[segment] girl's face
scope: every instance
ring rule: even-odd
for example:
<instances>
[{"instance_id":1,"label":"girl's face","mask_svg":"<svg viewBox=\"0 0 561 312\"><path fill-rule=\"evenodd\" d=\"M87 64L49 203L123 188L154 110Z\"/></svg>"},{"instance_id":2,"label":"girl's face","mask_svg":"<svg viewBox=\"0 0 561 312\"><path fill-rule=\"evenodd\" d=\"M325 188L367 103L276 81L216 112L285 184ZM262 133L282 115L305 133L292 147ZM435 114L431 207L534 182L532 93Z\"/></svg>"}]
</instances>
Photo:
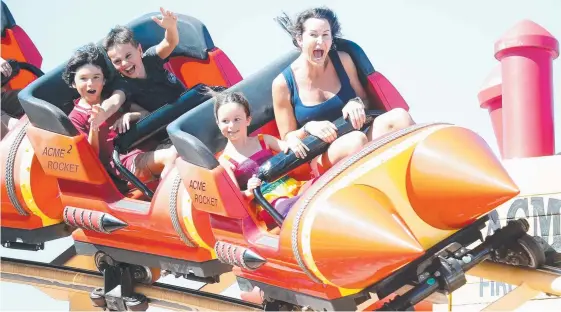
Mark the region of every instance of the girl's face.
<instances>
[{"instance_id":1,"label":"girl's face","mask_svg":"<svg viewBox=\"0 0 561 312\"><path fill-rule=\"evenodd\" d=\"M331 27L328 21L324 19L310 18L304 22L303 27L304 30L300 38L297 39L299 46L309 62L313 65L319 66L323 66L327 57L329 51L332 45L333 39L332 41Z\"/></svg>"},{"instance_id":2,"label":"girl's face","mask_svg":"<svg viewBox=\"0 0 561 312\"><path fill-rule=\"evenodd\" d=\"M81 97L89 104L100 104L101 97L101 93L105 82L104 76L102 70L97 66L91 64L87 64L80 67L76 72L73 85L77 90Z\"/></svg>"},{"instance_id":3,"label":"girl's face","mask_svg":"<svg viewBox=\"0 0 561 312\"><path fill-rule=\"evenodd\" d=\"M217 111L217 123L219 128L221 132L228 140L233 141L240 139L243 139L247 137L247 128L251 122L251 117L247 116L243 106L240 103L232 102L221 105Z\"/></svg>"}]
</instances>

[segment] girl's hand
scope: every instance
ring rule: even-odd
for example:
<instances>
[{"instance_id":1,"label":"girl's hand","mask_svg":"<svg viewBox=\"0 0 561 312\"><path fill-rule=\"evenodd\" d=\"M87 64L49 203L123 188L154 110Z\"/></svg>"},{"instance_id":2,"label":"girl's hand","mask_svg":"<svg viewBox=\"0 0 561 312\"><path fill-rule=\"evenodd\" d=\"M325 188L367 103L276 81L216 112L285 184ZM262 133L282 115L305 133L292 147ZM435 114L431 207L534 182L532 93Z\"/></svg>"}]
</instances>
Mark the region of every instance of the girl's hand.
<instances>
[{"instance_id":1,"label":"girl's hand","mask_svg":"<svg viewBox=\"0 0 561 312\"><path fill-rule=\"evenodd\" d=\"M309 148L295 135L288 135L285 143L288 147L285 151L285 153L287 153L289 149L293 151L296 157L299 158L304 159L307 155L307 151L309 151Z\"/></svg>"},{"instance_id":2,"label":"girl's hand","mask_svg":"<svg viewBox=\"0 0 561 312\"><path fill-rule=\"evenodd\" d=\"M348 116L354 128L357 130L361 129L366 121L366 117L365 113L364 104L358 101L353 99L346 104L342 110L343 116L346 120Z\"/></svg>"},{"instance_id":3,"label":"girl's hand","mask_svg":"<svg viewBox=\"0 0 561 312\"><path fill-rule=\"evenodd\" d=\"M310 121L304 126L305 131L312 135L317 137L323 141L327 143L331 143L337 139L337 134L336 130L337 130L336 126L332 123L328 121Z\"/></svg>"},{"instance_id":4,"label":"girl's hand","mask_svg":"<svg viewBox=\"0 0 561 312\"><path fill-rule=\"evenodd\" d=\"M255 176L257 175L254 175L248 180L247 189L250 193L251 192L262 184L262 181Z\"/></svg>"},{"instance_id":5,"label":"girl's hand","mask_svg":"<svg viewBox=\"0 0 561 312\"><path fill-rule=\"evenodd\" d=\"M287 142L280 140L278 140L278 144L281 152L282 151L284 153L289 153L287 152L291 149L290 148Z\"/></svg>"}]
</instances>

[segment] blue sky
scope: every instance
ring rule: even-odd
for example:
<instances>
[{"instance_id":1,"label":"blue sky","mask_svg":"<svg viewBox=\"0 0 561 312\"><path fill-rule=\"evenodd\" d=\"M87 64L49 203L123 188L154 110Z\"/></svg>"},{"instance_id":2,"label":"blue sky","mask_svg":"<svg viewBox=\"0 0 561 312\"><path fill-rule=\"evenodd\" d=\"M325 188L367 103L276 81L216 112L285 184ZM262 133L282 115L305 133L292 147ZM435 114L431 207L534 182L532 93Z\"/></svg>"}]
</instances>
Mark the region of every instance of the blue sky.
<instances>
[{"instance_id":1,"label":"blue sky","mask_svg":"<svg viewBox=\"0 0 561 312\"><path fill-rule=\"evenodd\" d=\"M226 52L244 76L250 75L292 47L288 37L272 19L284 10L290 14L315 5L327 5L337 12L341 21L344 36L357 42L365 49L375 67L393 82L410 105L412 113L417 122L443 121L465 126L481 134L496 151L496 144L487 112L479 108L477 94L486 76L498 62L493 55L493 43L506 31L522 19L532 19L561 39L561 2L554 0L503 0L487 1L483 0L463 1L429 0L420 1L406 0L322 0L294 0L272 1L241 0L237 1L215 0L210 7L204 1L182 0L140 1L126 0L119 1L101 0L93 2L65 0L47 1L23 0L5 0L18 23L25 28L44 56L44 69L48 70L64 61L74 49L88 42L102 38L112 26L129 21L145 13L157 11L160 5L180 13L192 15L202 20L207 26L216 44ZM558 58L554 63L555 99L559 108L561 99L561 62ZM556 109L556 119L561 120L561 109ZM557 146L561 146L561 133L556 137ZM561 132L561 122L557 122L556 133Z\"/></svg>"},{"instance_id":2,"label":"blue sky","mask_svg":"<svg viewBox=\"0 0 561 312\"><path fill-rule=\"evenodd\" d=\"M487 112L479 108L477 95L484 80L498 62L494 57L493 45L504 33L522 19L532 19L561 40L561 0L500 0L488 1L482 0L460 1L433 0L416 1L410 0L294 0L272 1L242 0L236 1L216 0L212 1L174 0L149 1L145 0L106 0L88 1L66 0L5 0L19 25L23 27L38 47L44 58L43 69L47 71L64 62L76 48L88 42L100 40L115 24L124 24L145 13L158 11L160 5L179 13L191 15L203 21L207 26L216 45L224 50L245 77L257 71L269 62L293 47L291 41L272 19L284 10L290 14L318 5L326 5L335 10L340 19L344 37L353 40L363 47L376 69L389 78L409 104L416 122L445 121L466 127L478 132L496 152L495 139ZM60 309L60 305L49 306L47 299L26 300L29 296L17 297L17 288L1 284L1 300L5 309L14 309L24 302L26 310ZM561 59L553 62L557 152L561 152ZM52 249L36 253L13 253L2 248L2 255L46 260L53 257ZM47 248L69 244L68 240L50 243Z\"/></svg>"}]
</instances>

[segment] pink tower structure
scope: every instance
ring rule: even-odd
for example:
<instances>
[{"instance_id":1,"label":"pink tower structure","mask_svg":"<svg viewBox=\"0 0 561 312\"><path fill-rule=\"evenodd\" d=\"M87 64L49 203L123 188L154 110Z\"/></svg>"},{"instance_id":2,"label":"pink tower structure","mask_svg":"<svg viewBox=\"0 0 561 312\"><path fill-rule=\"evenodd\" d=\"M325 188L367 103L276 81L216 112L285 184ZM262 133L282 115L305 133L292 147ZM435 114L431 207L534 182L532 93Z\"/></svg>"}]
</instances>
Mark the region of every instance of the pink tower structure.
<instances>
[{"instance_id":1,"label":"pink tower structure","mask_svg":"<svg viewBox=\"0 0 561 312\"><path fill-rule=\"evenodd\" d=\"M553 86L552 63L559 55L559 43L551 34L539 25L529 20L525 20L520 22L507 32L495 45L495 58L501 62L502 90L502 153L505 159L514 158L535 157L553 155L555 150L553 104Z\"/></svg>"},{"instance_id":2,"label":"pink tower structure","mask_svg":"<svg viewBox=\"0 0 561 312\"><path fill-rule=\"evenodd\" d=\"M502 158L504 156L503 149L503 137L502 102L502 90L501 67L499 63L487 77L484 82L481 90L478 94L478 98L481 108L488 110L499 150Z\"/></svg>"}]
</instances>

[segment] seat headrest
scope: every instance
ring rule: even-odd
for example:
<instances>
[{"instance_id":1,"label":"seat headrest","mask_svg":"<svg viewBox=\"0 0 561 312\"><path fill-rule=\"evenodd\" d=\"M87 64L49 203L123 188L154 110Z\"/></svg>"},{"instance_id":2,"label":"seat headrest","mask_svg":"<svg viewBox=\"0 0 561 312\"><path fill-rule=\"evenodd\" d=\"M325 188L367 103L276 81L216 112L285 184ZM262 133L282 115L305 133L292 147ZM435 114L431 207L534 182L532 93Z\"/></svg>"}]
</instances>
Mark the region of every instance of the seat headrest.
<instances>
[{"instance_id":1,"label":"seat headrest","mask_svg":"<svg viewBox=\"0 0 561 312\"><path fill-rule=\"evenodd\" d=\"M180 154L186 161L211 168L217 164L214 154L222 150L227 142L216 125L214 114L214 99L210 99L183 115L168 126L167 130L174 145ZM258 129L274 118L272 99L272 81L299 56L297 50L288 53L263 69L227 90L231 92L242 92L248 100L250 106L252 121L249 132Z\"/></svg>"},{"instance_id":2,"label":"seat headrest","mask_svg":"<svg viewBox=\"0 0 561 312\"><path fill-rule=\"evenodd\" d=\"M193 17L181 14L177 14L177 23L179 38L179 43L172 53L173 56L181 55L201 60L206 60L208 56L208 52L215 47L212 39L205 25L199 20ZM159 11L141 16L134 20L127 25L134 32L135 38L141 45L144 50L161 42L165 34L165 30L152 20L152 16L160 15Z\"/></svg>"},{"instance_id":3,"label":"seat headrest","mask_svg":"<svg viewBox=\"0 0 561 312\"><path fill-rule=\"evenodd\" d=\"M14 20L13 16L5 3L2 0L1 5L1 32L2 38L5 34L5 29L7 29L11 28L16 25L15 18Z\"/></svg>"}]
</instances>

